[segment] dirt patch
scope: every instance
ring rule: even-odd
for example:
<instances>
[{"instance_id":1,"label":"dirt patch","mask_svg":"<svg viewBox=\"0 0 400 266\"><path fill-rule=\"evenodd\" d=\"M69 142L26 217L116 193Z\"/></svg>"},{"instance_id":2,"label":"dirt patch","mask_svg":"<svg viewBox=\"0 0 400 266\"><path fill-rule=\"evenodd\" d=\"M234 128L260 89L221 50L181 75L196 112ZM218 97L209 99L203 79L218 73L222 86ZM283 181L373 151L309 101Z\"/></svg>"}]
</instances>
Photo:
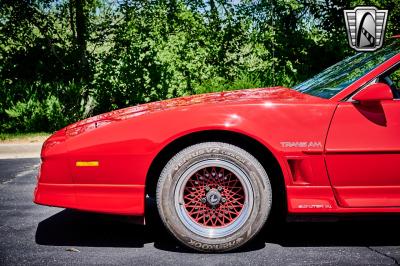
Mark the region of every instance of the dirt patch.
<instances>
[{"instance_id":1,"label":"dirt patch","mask_svg":"<svg viewBox=\"0 0 400 266\"><path fill-rule=\"evenodd\" d=\"M51 135L22 135L20 136L14 136L16 137L11 136L5 139L0 139L0 144L18 144L37 143L42 143Z\"/></svg>"}]
</instances>

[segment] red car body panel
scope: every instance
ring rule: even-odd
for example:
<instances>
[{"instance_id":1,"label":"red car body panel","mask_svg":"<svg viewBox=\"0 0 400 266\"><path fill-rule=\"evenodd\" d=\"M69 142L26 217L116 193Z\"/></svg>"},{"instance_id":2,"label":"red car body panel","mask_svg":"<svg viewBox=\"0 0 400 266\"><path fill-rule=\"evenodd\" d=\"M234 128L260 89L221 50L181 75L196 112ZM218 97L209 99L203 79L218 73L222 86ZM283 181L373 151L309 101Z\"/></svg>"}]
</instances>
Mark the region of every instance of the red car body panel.
<instances>
[{"instance_id":1,"label":"red car body panel","mask_svg":"<svg viewBox=\"0 0 400 266\"><path fill-rule=\"evenodd\" d=\"M229 131L239 133L254 139L266 147L277 160L283 173L289 213L307 213L400 212L400 174L395 168L400 160L400 101L385 101L378 107L363 107L342 100L400 60L400 56L396 55L330 99L323 99L298 92L287 88L279 87L199 95L135 106L96 116L73 124L55 133L44 143L42 151L42 163L35 192L34 203L98 212L144 216L146 178L152 162L160 152L172 142L192 133L213 130ZM93 166L78 166L76 162L94 162Z\"/></svg>"},{"instance_id":2,"label":"red car body panel","mask_svg":"<svg viewBox=\"0 0 400 266\"><path fill-rule=\"evenodd\" d=\"M348 102L340 103L335 113L327 139L326 148L326 156L327 168L331 178L331 182L341 206L346 207L398 207L400 202L400 175L398 171L398 164L400 160L400 101L382 101L379 105L363 107L362 105L354 105Z\"/></svg>"}]
</instances>

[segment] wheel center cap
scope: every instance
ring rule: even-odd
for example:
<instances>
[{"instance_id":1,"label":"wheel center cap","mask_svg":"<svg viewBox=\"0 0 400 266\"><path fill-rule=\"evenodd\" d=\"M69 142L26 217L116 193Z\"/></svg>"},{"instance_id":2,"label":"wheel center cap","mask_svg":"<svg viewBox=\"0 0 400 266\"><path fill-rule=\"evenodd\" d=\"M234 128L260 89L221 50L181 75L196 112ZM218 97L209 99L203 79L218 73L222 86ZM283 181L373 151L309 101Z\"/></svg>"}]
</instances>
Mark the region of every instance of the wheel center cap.
<instances>
[{"instance_id":1,"label":"wheel center cap","mask_svg":"<svg viewBox=\"0 0 400 266\"><path fill-rule=\"evenodd\" d=\"M221 200L221 194L215 189L211 189L206 195L207 202L212 206L215 206L219 204Z\"/></svg>"}]
</instances>

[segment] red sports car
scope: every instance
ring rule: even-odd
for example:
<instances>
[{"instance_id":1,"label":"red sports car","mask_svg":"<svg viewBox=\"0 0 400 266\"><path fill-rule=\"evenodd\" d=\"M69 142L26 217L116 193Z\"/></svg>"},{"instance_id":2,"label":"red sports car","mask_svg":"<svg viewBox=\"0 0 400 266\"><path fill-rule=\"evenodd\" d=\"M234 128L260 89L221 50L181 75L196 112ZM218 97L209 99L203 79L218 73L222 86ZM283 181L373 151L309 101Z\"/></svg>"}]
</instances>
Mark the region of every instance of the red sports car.
<instances>
[{"instance_id":1,"label":"red sports car","mask_svg":"<svg viewBox=\"0 0 400 266\"><path fill-rule=\"evenodd\" d=\"M44 143L41 154L42 162L34 195L34 203L88 211L144 217L146 197L156 199L159 215L170 232L185 245L201 251L226 251L241 246L257 234L269 217L271 208L285 210L290 214L381 213L400 213L400 94L399 90L400 42L395 43L373 53L359 53L340 62L294 88L276 87L206 94L180 98L131 107L96 116L68 126L58 131Z\"/></svg>"}]
</instances>

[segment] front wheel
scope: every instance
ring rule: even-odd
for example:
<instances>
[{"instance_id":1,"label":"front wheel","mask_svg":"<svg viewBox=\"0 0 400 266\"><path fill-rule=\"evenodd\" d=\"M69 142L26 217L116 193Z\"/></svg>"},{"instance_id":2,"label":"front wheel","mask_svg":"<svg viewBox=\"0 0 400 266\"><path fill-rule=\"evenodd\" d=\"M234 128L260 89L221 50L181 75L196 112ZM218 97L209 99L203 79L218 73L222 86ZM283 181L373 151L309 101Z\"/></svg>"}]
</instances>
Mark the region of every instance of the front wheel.
<instances>
[{"instance_id":1,"label":"front wheel","mask_svg":"<svg viewBox=\"0 0 400 266\"><path fill-rule=\"evenodd\" d=\"M254 156L242 149L230 144L218 142L207 142L194 145L184 149L172 158L163 169L157 187L157 204L160 215L165 225L174 236L184 244L194 249L202 251L216 251L220 252L230 250L238 247L249 241L261 229L268 217L272 202L272 192L267 173Z\"/></svg>"}]
</instances>

